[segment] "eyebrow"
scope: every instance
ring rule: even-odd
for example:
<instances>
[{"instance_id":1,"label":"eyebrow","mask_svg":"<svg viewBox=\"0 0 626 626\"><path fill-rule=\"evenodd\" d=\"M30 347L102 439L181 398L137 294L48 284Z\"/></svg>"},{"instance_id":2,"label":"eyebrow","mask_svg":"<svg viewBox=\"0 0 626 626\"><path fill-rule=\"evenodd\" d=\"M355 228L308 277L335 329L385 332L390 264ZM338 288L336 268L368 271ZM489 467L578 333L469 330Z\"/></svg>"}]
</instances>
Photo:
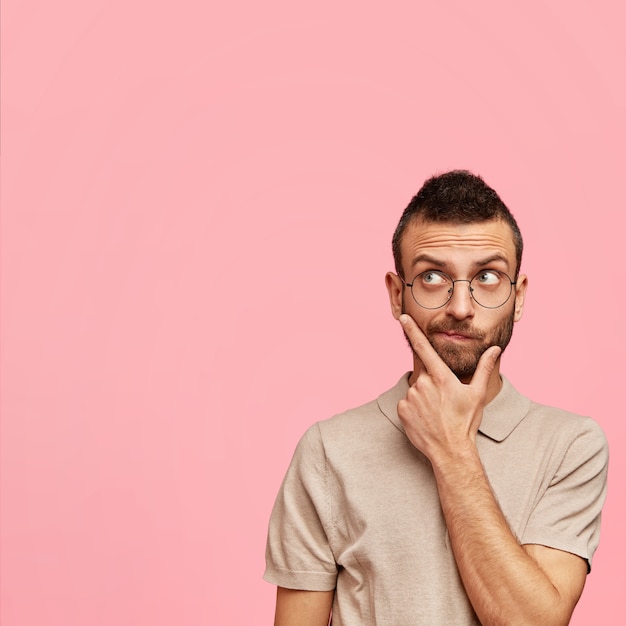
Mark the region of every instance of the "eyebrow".
<instances>
[{"instance_id":1,"label":"eyebrow","mask_svg":"<svg viewBox=\"0 0 626 626\"><path fill-rule=\"evenodd\" d=\"M411 264L411 268L414 268L418 263L423 262L439 267L446 267L447 262L427 254L420 254L414 258ZM483 267L497 261L501 262L508 266L508 260L503 254L495 254L475 262L473 263L474 267Z\"/></svg>"},{"instance_id":2,"label":"eyebrow","mask_svg":"<svg viewBox=\"0 0 626 626\"><path fill-rule=\"evenodd\" d=\"M420 254L412 260L411 264L411 268L414 268L418 263L423 262L429 263L436 266L440 267L444 267L445 263L427 254Z\"/></svg>"}]
</instances>

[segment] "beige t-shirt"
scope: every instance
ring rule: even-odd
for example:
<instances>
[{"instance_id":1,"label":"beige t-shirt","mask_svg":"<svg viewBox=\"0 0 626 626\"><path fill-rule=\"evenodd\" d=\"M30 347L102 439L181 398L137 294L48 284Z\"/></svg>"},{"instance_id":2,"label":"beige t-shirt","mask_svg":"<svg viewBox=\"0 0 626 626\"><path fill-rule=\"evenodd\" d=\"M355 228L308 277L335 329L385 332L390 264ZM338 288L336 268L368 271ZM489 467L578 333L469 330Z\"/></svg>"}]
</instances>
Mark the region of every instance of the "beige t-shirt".
<instances>
[{"instance_id":1,"label":"beige t-shirt","mask_svg":"<svg viewBox=\"0 0 626 626\"><path fill-rule=\"evenodd\" d=\"M271 517L267 544L265 580L286 588L324 591L336 588L333 610L333 626L390 626L479 624L462 585L452 552L430 463L407 439L396 411L397 403L408 390L408 374L375 401L313 425L300 440L280 490ZM508 524L521 544L540 544L579 555L590 563L599 540L600 514L605 495L608 454L605 437L597 424L588 418L530 402L504 378L501 392L485 409L477 441L483 465Z\"/></svg>"}]
</instances>

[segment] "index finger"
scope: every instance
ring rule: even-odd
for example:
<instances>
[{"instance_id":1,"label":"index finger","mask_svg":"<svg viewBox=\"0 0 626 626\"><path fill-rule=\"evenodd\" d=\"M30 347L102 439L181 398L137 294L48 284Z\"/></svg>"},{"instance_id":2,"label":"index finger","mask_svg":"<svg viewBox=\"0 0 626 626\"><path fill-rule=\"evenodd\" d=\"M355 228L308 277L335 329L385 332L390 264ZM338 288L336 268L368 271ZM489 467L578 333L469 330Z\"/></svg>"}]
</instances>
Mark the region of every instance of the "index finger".
<instances>
[{"instance_id":1,"label":"index finger","mask_svg":"<svg viewBox=\"0 0 626 626\"><path fill-rule=\"evenodd\" d=\"M398 318L402 325L410 344L428 372L432 374L444 375L451 371L432 346L423 332L410 315L404 313Z\"/></svg>"}]
</instances>

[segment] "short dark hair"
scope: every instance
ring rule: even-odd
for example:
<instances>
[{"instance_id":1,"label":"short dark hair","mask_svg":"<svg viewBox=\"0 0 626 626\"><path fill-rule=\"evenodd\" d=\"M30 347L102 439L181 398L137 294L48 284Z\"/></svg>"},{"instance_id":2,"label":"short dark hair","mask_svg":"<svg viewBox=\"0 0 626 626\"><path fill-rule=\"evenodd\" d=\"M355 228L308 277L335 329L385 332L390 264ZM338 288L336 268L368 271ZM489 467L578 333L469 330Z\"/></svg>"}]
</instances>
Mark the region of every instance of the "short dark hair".
<instances>
[{"instance_id":1,"label":"short dark hair","mask_svg":"<svg viewBox=\"0 0 626 626\"><path fill-rule=\"evenodd\" d=\"M407 227L414 220L421 219L431 222L445 222L463 224L491 221L501 219L511 226L515 246L517 266L514 279L516 279L520 269L523 249L522 236L516 221L507 207L495 191L485 183L481 177L466 170L454 170L428 178L404 210L393 236L392 249L397 273L402 276L401 240Z\"/></svg>"}]
</instances>

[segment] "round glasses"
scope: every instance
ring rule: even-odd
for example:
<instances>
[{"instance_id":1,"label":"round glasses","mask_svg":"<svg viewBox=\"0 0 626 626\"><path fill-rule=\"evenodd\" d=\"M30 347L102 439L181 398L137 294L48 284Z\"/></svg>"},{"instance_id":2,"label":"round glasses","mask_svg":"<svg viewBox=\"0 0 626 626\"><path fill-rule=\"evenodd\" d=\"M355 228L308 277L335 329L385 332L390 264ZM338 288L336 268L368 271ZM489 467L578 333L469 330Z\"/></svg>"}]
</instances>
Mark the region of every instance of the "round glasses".
<instances>
[{"instance_id":1,"label":"round glasses","mask_svg":"<svg viewBox=\"0 0 626 626\"><path fill-rule=\"evenodd\" d=\"M509 299L516 282L511 280L507 274L498 270L485 269L478 272L471 280L465 279L454 280L446 273L436 270L430 270L420 273L414 278L412 283L404 283L411 291L413 298L418 305L426 309L437 309L446 305L453 295L455 283L460 282L467 282L472 299L483 308L494 309L503 306Z\"/></svg>"}]
</instances>

